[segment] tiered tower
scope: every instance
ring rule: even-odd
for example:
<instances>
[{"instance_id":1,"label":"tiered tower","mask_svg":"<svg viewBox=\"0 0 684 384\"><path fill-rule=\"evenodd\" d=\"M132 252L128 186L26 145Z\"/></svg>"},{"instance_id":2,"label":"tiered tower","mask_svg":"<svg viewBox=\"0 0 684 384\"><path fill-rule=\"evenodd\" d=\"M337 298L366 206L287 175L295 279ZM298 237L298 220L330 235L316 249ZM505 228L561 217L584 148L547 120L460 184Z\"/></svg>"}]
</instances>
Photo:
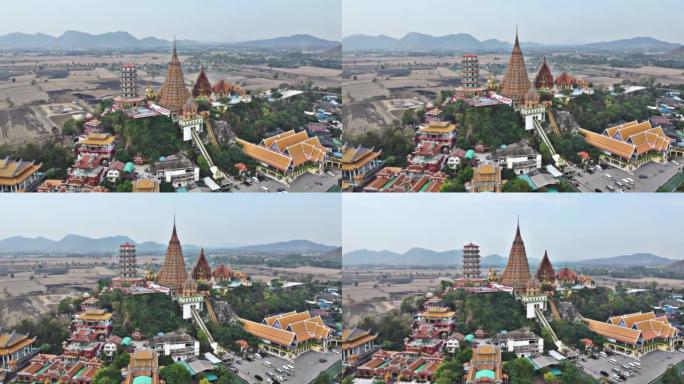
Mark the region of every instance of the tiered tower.
<instances>
[{"instance_id":1,"label":"tiered tower","mask_svg":"<svg viewBox=\"0 0 684 384\"><path fill-rule=\"evenodd\" d=\"M473 54L467 54L462 57L462 86L465 88L480 88L479 59L477 55Z\"/></svg>"},{"instance_id":2,"label":"tiered tower","mask_svg":"<svg viewBox=\"0 0 684 384\"><path fill-rule=\"evenodd\" d=\"M523 101L525 96L531 85L527 73L524 58L519 44L518 33L516 28L516 36L514 46L507 68L505 76L501 84L501 94L506 97L512 99L514 104L517 105Z\"/></svg>"},{"instance_id":3,"label":"tiered tower","mask_svg":"<svg viewBox=\"0 0 684 384\"><path fill-rule=\"evenodd\" d=\"M205 98L209 99L211 95L212 91L212 87L205 72L204 67L202 66L198 75L198 77L193 86L191 94L195 98Z\"/></svg>"},{"instance_id":4,"label":"tiered tower","mask_svg":"<svg viewBox=\"0 0 684 384\"><path fill-rule=\"evenodd\" d=\"M120 269L119 273L120 277L125 279L132 278L136 278L137 273L136 250L136 245L129 243L125 243L120 245L119 254L119 265Z\"/></svg>"},{"instance_id":5,"label":"tiered tower","mask_svg":"<svg viewBox=\"0 0 684 384\"><path fill-rule=\"evenodd\" d=\"M121 92L121 97L129 99L133 98L137 98L137 69L136 65L131 63L127 63L122 65L121 72L120 84Z\"/></svg>"},{"instance_id":6,"label":"tiered tower","mask_svg":"<svg viewBox=\"0 0 684 384\"><path fill-rule=\"evenodd\" d=\"M546 251L537 269L536 273L536 277L540 282L545 283L551 283L555 281L555 272Z\"/></svg>"},{"instance_id":7,"label":"tiered tower","mask_svg":"<svg viewBox=\"0 0 684 384\"><path fill-rule=\"evenodd\" d=\"M480 255L479 246L471 243L464 246L463 257L463 273L465 278L476 278L480 277Z\"/></svg>"},{"instance_id":8,"label":"tiered tower","mask_svg":"<svg viewBox=\"0 0 684 384\"><path fill-rule=\"evenodd\" d=\"M525 289L531 278L528 261L524 244L520 232L519 224L518 224L514 241L511 248L507 264L501 276L501 283L505 285L513 287L517 291Z\"/></svg>"},{"instance_id":9,"label":"tiered tower","mask_svg":"<svg viewBox=\"0 0 684 384\"><path fill-rule=\"evenodd\" d=\"M173 48L173 52L171 60L164 83L159 91L159 105L171 111L172 116L176 116L180 114L186 101L191 95L185 85L180 61L177 54L176 43L174 39Z\"/></svg>"},{"instance_id":10,"label":"tiered tower","mask_svg":"<svg viewBox=\"0 0 684 384\"><path fill-rule=\"evenodd\" d=\"M195 280L210 281L212 277L212 273L211 268L205 256L204 251L202 247L200 254L194 267L191 274L193 279Z\"/></svg>"},{"instance_id":11,"label":"tiered tower","mask_svg":"<svg viewBox=\"0 0 684 384\"><path fill-rule=\"evenodd\" d=\"M174 221L173 232L167 248L164 262L157 276L157 282L161 285L170 288L173 292L177 292L182 289L184 283L188 277L186 272L184 259L180 242L177 236L176 226Z\"/></svg>"},{"instance_id":12,"label":"tiered tower","mask_svg":"<svg viewBox=\"0 0 684 384\"><path fill-rule=\"evenodd\" d=\"M539 69L535 78L534 83L535 88L540 89L552 89L554 85L554 80L553 76L549 67L545 55L543 61Z\"/></svg>"}]
</instances>

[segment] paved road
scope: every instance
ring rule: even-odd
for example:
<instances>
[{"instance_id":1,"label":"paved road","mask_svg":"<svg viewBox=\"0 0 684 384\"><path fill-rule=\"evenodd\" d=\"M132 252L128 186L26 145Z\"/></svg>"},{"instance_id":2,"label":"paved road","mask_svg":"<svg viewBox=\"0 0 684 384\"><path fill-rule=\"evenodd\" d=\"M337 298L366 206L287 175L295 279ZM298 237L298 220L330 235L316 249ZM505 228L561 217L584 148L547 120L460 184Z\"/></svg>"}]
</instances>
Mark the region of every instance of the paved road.
<instances>
[{"instance_id":1,"label":"paved road","mask_svg":"<svg viewBox=\"0 0 684 384\"><path fill-rule=\"evenodd\" d=\"M675 364L684 359L684 353L676 352L654 351L639 359L642 369L632 370L636 376L628 378L624 383L631 384L648 384L656 378L664 373L669 366ZM632 358L616 354L607 358L600 358L597 360L586 358L587 361L578 361L578 364L583 367L584 372L596 378L601 378L600 371L605 371L609 373L612 378L613 373L611 369L616 368L622 371L626 370L621 365L636 361ZM617 360L620 366L612 364L607 360L613 358Z\"/></svg>"}]
</instances>

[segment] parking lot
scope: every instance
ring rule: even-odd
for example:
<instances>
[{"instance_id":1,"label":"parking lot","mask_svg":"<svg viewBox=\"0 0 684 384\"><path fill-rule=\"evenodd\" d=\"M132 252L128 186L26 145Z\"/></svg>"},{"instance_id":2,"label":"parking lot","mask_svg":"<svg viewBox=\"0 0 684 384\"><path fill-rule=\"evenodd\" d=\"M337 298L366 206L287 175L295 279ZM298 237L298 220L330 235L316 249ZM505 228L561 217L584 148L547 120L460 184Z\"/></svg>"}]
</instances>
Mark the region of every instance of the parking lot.
<instances>
[{"instance_id":1,"label":"parking lot","mask_svg":"<svg viewBox=\"0 0 684 384\"><path fill-rule=\"evenodd\" d=\"M263 358L250 361L241 359L241 364L234 363L233 366L238 369L238 374L250 384L257 383L265 383L269 376L266 372L270 372L278 376L284 376L286 382L292 384L307 384L314 380L319 374L327 369L341 359L341 354L330 352L322 352L308 351L299 356L293 363L281 358L265 354ZM295 367L294 373L290 376L278 372L274 369L279 368L285 365L290 365ZM260 376L264 381L259 381L255 376ZM270 363L271 367L264 365L266 361ZM326 362L321 362L322 358Z\"/></svg>"},{"instance_id":2,"label":"parking lot","mask_svg":"<svg viewBox=\"0 0 684 384\"><path fill-rule=\"evenodd\" d=\"M263 186L267 188L269 192L282 192L283 190L289 192L326 192L334 186L338 184L338 181L341 177L341 172L339 169L331 170L335 176L331 176L326 173L322 175L317 175L309 173L302 174L287 187L283 184L269 178L264 178L259 184L253 183L249 186L239 183L236 187L230 188L235 192L265 192L260 188Z\"/></svg>"},{"instance_id":3,"label":"parking lot","mask_svg":"<svg viewBox=\"0 0 684 384\"><path fill-rule=\"evenodd\" d=\"M668 367L684 360L684 353L678 352L667 352L658 350L650 353L642 357L638 361L641 365L641 369L630 369L634 376L628 377L625 383L634 384L648 384L659 376L663 374ZM611 369L616 368L622 371L626 370L622 365L637 361L633 358L615 354L611 355L606 358L601 357L594 359L583 357L583 359L587 361L579 360L578 365L582 367L584 372L598 379L602 377L601 370L606 372L610 375L611 381L614 373ZM618 364L613 364L608 361L611 359L617 360Z\"/></svg>"},{"instance_id":4,"label":"parking lot","mask_svg":"<svg viewBox=\"0 0 684 384\"><path fill-rule=\"evenodd\" d=\"M665 164L650 162L643 165L631 174L617 168L609 167L599 172L590 173L584 170L579 171L570 179L579 182L578 189L582 192L595 192L600 189L603 192L611 192L608 186L612 187L616 191L622 190L625 192L654 192L674 176L682 172L682 166L669 163ZM634 181L634 185L617 185L618 182L622 183L622 179L630 178ZM605 175L610 175L610 179Z\"/></svg>"}]
</instances>

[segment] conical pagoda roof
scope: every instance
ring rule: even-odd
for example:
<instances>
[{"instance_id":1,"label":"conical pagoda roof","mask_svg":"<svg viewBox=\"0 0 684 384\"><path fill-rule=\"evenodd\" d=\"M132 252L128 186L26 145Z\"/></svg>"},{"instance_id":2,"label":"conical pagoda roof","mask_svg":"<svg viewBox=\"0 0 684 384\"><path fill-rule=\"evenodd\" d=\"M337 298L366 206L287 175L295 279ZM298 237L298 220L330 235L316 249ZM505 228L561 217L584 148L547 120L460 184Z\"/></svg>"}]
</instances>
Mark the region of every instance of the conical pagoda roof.
<instances>
[{"instance_id":1,"label":"conical pagoda roof","mask_svg":"<svg viewBox=\"0 0 684 384\"><path fill-rule=\"evenodd\" d=\"M531 278L528 261L524 244L520 233L520 229L518 224L515 238L511 248L507 264L501 276L501 283L519 290L524 289Z\"/></svg>"},{"instance_id":2,"label":"conical pagoda roof","mask_svg":"<svg viewBox=\"0 0 684 384\"><path fill-rule=\"evenodd\" d=\"M545 55L543 61L538 70L534 82L534 86L538 89L549 89L553 88L554 82L553 76L549 67Z\"/></svg>"},{"instance_id":3,"label":"conical pagoda roof","mask_svg":"<svg viewBox=\"0 0 684 384\"><path fill-rule=\"evenodd\" d=\"M158 103L163 107L170 110L172 113L177 115L181 113L185 102L190 95L190 93L185 86L181 65L177 53L176 44L174 40L172 57L168 68L165 80L159 92L159 99Z\"/></svg>"},{"instance_id":4,"label":"conical pagoda roof","mask_svg":"<svg viewBox=\"0 0 684 384\"><path fill-rule=\"evenodd\" d=\"M516 33L515 44L509 60L505 76L501 84L501 94L513 100L514 103L518 103L522 101L531 84L527 74L524 58L519 43L517 32Z\"/></svg>"},{"instance_id":5,"label":"conical pagoda roof","mask_svg":"<svg viewBox=\"0 0 684 384\"><path fill-rule=\"evenodd\" d=\"M161 285L176 291L182 288L187 276L184 259L180 242L177 235L176 227L174 222L173 232L167 248L164 262L157 275L157 282Z\"/></svg>"},{"instance_id":6,"label":"conical pagoda roof","mask_svg":"<svg viewBox=\"0 0 684 384\"><path fill-rule=\"evenodd\" d=\"M536 272L536 277L539 281L544 282L553 282L555 279L555 272L548 256L548 254L545 250L545 254L540 262Z\"/></svg>"},{"instance_id":7,"label":"conical pagoda roof","mask_svg":"<svg viewBox=\"0 0 684 384\"><path fill-rule=\"evenodd\" d=\"M204 70L204 67L202 66L195 82L192 89L192 96L195 98L203 97L207 98L211 96L212 87Z\"/></svg>"},{"instance_id":8,"label":"conical pagoda roof","mask_svg":"<svg viewBox=\"0 0 684 384\"><path fill-rule=\"evenodd\" d=\"M205 256L204 251L202 247L200 254L194 267L192 271L192 278L196 280L200 280L209 281L211 280L212 274L211 268Z\"/></svg>"}]
</instances>

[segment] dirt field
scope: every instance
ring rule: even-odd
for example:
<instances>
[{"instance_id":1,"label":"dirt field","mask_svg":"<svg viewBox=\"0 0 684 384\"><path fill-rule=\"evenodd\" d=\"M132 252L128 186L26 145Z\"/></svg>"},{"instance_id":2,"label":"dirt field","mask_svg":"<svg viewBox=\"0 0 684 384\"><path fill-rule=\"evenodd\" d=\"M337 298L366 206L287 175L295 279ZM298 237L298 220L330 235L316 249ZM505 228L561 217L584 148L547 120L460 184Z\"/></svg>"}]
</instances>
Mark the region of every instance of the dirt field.
<instances>
[{"instance_id":1,"label":"dirt field","mask_svg":"<svg viewBox=\"0 0 684 384\"><path fill-rule=\"evenodd\" d=\"M405 298L416 295L423 295L438 288L441 281L452 279L457 270L429 270L383 269L369 269L343 268L343 301L345 326L352 326L368 316L377 317L390 310L397 309ZM400 281L411 278L410 282Z\"/></svg>"}]
</instances>

